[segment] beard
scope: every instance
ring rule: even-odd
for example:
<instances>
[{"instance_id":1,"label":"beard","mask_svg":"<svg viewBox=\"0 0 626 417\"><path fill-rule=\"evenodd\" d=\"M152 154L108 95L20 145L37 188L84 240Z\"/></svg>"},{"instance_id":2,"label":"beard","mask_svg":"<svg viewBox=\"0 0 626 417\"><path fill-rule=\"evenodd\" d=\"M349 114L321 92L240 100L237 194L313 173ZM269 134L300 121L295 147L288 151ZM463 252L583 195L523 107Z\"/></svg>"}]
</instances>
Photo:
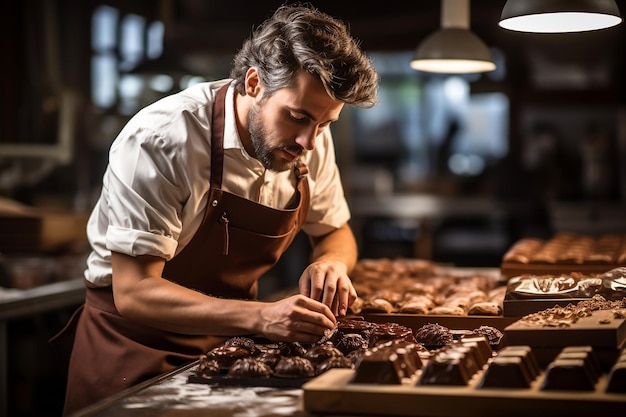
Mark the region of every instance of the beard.
<instances>
[{"instance_id":1,"label":"beard","mask_svg":"<svg viewBox=\"0 0 626 417\"><path fill-rule=\"evenodd\" d=\"M292 153L300 155L303 153L303 149L300 145L286 146L287 145L272 146L269 136L259 113L257 106L253 106L250 110L248 117L248 121L251 144L254 150L256 158L261 162L265 169L271 170L277 172L285 171L292 169L299 158L292 161L277 159L273 152L277 150L287 150Z\"/></svg>"}]
</instances>

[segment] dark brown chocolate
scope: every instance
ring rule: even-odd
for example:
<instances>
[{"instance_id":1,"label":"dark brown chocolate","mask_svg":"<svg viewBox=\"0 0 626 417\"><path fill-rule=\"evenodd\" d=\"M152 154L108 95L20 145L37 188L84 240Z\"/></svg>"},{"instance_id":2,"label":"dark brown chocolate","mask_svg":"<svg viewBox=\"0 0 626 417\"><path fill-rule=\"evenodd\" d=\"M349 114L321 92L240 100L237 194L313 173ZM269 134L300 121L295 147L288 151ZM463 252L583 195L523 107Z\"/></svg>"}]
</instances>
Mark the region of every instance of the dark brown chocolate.
<instances>
[{"instance_id":1,"label":"dark brown chocolate","mask_svg":"<svg viewBox=\"0 0 626 417\"><path fill-rule=\"evenodd\" d=\"M224 342L224 346L232 346L241 347L248 350L251 355L255 354L257 352L257 348L255 342L251 338L243 337L232 337Z\"/></svg>"},{"instance_id":2,"label":"dark brown chocolate","mask_svg":"<svg viewBox=\"0 0 626 417\"><path fill-rule=\"evenodd\" d=\"M566 347L557 355L556 359L573 359L582 360L585 362L585 366L589 371L593 379L594 384L599 378L602 373L600 366L595 357L590 346L573 346L571 347Z\"/></svg>"},{"instance_id":3,"label":"dark brown chocolate","mask_svg":"<svg viewBox=\"0 0 626 417\"><path fill-rule=\"evenodd\" d=\"M468 346L475 346L476 350L476 353L482 366L493 356L493 351L486 337L482 335L470 334L461 336L459 340L463 345Z\"/></svg>"},{"instance_id":4,"label":"dark brown chocolate","mask_svg":"<svg viewBox=\"0 0 626 417\"><path fill-rule=\"evenodd\" d=\"M581 359L556 359L550 363L546 369L544 380L541 386L541 390L557 390L580 391L593 391L595 388L595 381L592 372L585 361Z\"/></svg>"},{"instance_id":5,"label":"dark brown chocolate","mask_svg":"<svg viewBox=\"0 0 626 417\"><path fill-rule=\"evenodd\" d=\"M369 346L374 347L378 344L391 340L405 340L411 342L415 342L415 338L413 334L413 330L409 327L401 325L397 323L382 323L374 327L371 331L369 342Z\"/></svg>"},{"instance_id":6,"label":"dark brown chocolate","mask_svg":"<svg viewBox=\"0 0 626 417\"><path fill-rule=\"evenodd\" d=\"M329 342L324 344L319 345L315 345L307 349L304 353L303 357L308 358L315 367L322 362L330 358L335 357L340 357L344 356L342 352L333 346L335 345Z\"/></svg>"},{"instance_id":7,"label":"dark brown chocolate","mask_svg":"<svg viewBox=\"0 0 626 417\"><path fill-rule=\"evenodd\" d=\"M319 375L331 369L338 368L348 368L350 369L355 368L353 362L348 358L344 356L338 357L331 357L318 364L316 367L316 374Z\"/></svg>"},{"instance_id":8,"label":"dark brown chocolate","mask_svg":"<svg viewBox=\"0 0 626 417\"><path fill-rule=\"evenodd\" d=\"M368 348L368 340L361 335L356 333L349 333L341 336L336 342L335 346L345 355L346 355L355 350Z\"/></svg>"},{"instance_id":9,"label":"dark brown chocolate","mask_svg":"<svg viewBox=\"0 0 626 417\"><path fill-rule=\"evenodd\" d=\"M261 362L265 363L272 368L274 368L278 362L279 362L282 357L282 356L278 350L269 350L261 353L257 356L255 357Z\"/></svg>"},{"instance_id":10,"label":"dark brown chocolate","mask_svg":"<svg viewBox=\"0 0 626 417\"><path fill-rule=\"evenodd\" d=\"M248 349L237 346L232 346L220 345L207 353L207 358L216 360L220 368L225 370L229 368L236 360L247 357L251 354Z\"/></svg>"},{"instance_id":11,"label":"dark brown chocolate","mask_svg":"<svg viewBox=\"0 0 626 417\"><path fill-rule=\"evenodd\" d=\"M305 358L297 356L284 356L274 368L274 375L278 377L288 378L292 378L313 377L315 374L315 369L310 361Z\"/></svg>"},{"instance_id":12,"label":"dark brown chocolate","mask_svg":"<svg viewBox=\"0 0 626 417\"><path fill-rule=\"evenodd\" d=\"M396 352L395 349L371 349L363 353L356 365L356 370L352 383L379 384L402 384L412 377L416 370L414 365L406 363L408 356L406 351Z\"/></svg>"},{"instance_id":13,"label":"dark brown chocolate","mask_svg":"<svg viewBox=\"0 0 626 417\"><path fill-rule=\"evenodd\" d=\"M607 386L606 391L609 392L613 392L626 393L626 361L617 362L617 363L613 365L609 373Z\"/></svg>"},{"instance_id":14,"label":"dark brown chocolate","mask_svg":"<svg viewBox=\"0 0 626 417\"><path fill-rule=\"evenodd\" d=\"M202 355L199 359L198 366L195 371L196 376L205 377L209 377L214 376L220 374L220 367L216 359L209 359L206 355Z\"/></svg>"},{"instance_id":15,"label":"dark brown chocolate","mask_svg":"<svg viewBox=\"0 0 626 417\"><path fill-rule=\"evenodd\" d=\"M482 378L478 385L479 388L528 388L534 378L529 373L528 368L524 362L523 356L499 356L493 359L484 373Z\"/></svg>"},{"instance_id":16,"label":"dark brown chocolate","mask_svg":"<svg viewBox=\"0 0 626 417\"><path fill-rule=\"evenodd\" d=\"M415 332L414 336L417 342L421 343L426 346L442 346L450 344L453 340L453 336L449 328L435 323L430 323L421 327Z\"/></svg>"},{"instance_id":17,"label":"dark brown chocolate","mask_svg":"<svg viewBox=\"0 0 626 417\"><path fill-rule=\"evenodd\" d=\"M512 346L508 346L499 351L497 355L498 358L505 358L510 357L519 358L523 367L524 367L531 380L533 380L540 374L541 370L530 346L520 345L516 345Z\"/></svg>"},{"instance_id":18,"label":"dark brown chocolate","mask_svg":"<svg viewBox=\"0 0 626 417\"><path fill-rule=\"evenodd\" d=\"M245 358L239 359L232 364L228 370L227 375L230 377L251 378L266 377L272 376L272 370L267 364L253 357L249 357Z\"/></svg>"},{"instance_id":19,"label":"dark brown chocolate","mask_svg":"<svg viewBox=\"0 0 626 417\"><path fill-rule=\"evenodd\" d=\"M454 354L450 355L444 352L440 352L428 361L424 368L418 382L419 385L467 385L472 375L467 368L464 358Z\"/></svg>"},{"instance_id":20,"label":"dark brown chocolate","mask_svg":"<svg viewBox=\"0 0 626 417\"><path fill-rule=\"evenodd\" d=\"M503 337L503 333L495 327L484 325L479 326L479 327L472 330L471 333L478 335L481 335L486 337L490 345L498 345Z\"/></svg>"}]
</instances>

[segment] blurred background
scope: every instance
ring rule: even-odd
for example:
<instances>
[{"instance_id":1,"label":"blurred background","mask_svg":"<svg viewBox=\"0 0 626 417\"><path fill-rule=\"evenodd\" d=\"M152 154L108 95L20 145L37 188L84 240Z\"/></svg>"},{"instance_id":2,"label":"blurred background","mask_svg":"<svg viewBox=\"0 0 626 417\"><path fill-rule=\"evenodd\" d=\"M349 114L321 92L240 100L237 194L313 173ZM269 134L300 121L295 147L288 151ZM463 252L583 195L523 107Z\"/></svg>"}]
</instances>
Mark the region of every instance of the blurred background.
<instances>
[{"instance_id":1,"label":"blurred background","mask_svg":"<svg viewBox=\"0 0 626 417\"><path fill-rule=\"evenodd\" d=\"M598 31L567 34L532 34L508 31L497 26L505 1L473 1L468 18L471 30L487 45L497 68L492 72L458 75L435 74L413 70L409 64L418 45L441 26L442 4L439 0L338 1L315 0L312 5L347 22L381 75L378 106L367 110L345 108L340 121L333 126L338 161L362 258L417 257L461 266L498 267L501 257L515 240L528 236L548 237L559 230L594 234L626 232L626 113L624 24ZM8 0L0 19L3 65L0 128L0 288L26 290L59 281L80 280L86 252L83 224L98 196L110 144L126 121L143 106L195 83L228 77L232 57L251 30L285 1L141 0ZM6 349L3 364L9 375L2 382L11 399L7 407L11 415L58 415L64 389L65 345L51 349L46 340L63 325L75 307L70 302L37 314L10 314L0 306ZM308 242L301 235L273 271L261 283L261 296L293 287L307 258ZM42 351L53 360L39 358ZM626 3L617 1L624 14Z\"/></svg>"}]
</instances>

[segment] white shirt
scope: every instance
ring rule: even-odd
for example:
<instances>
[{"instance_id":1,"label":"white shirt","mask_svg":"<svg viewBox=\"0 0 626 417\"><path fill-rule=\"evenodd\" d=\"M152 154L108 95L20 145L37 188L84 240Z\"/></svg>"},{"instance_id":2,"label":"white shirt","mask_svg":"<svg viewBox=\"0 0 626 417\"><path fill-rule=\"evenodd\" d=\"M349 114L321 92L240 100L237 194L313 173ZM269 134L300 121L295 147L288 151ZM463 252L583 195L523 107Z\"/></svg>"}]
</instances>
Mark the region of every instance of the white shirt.
<instances>
[{"instance_id":1,"label":"white shirt","mask_svg":"<svg viewBox=\"0 0 626 417\"><path fill-rule=\"evenodd\" d=\"M198 84L181 92L164 98L139 111L121 131L111 146L109 164L104 175L102 193L92 212L87 227L87 233L92 249L85 274L86 279L97 286L106 286L111 284L110 250L131 255L154 255L170 260L188 244L199 227L205 210L210 184L211 115L217 90L229 80L215 82ZM234 87L230 85L226 98L224 140L224 160L222 189L273 208L283 209L295 192L295 177L292 170L278 173L266 170L259 161L249 156L244 149L236 129L234 109ZM303 159L309 170L307 178L311 193L311 203L303 229L308 234L315 236L323 235L345 224L351 218L335 160L333 138L328 128L316 140L315 150L306 153Z\"/></svg>"}]
</instances>

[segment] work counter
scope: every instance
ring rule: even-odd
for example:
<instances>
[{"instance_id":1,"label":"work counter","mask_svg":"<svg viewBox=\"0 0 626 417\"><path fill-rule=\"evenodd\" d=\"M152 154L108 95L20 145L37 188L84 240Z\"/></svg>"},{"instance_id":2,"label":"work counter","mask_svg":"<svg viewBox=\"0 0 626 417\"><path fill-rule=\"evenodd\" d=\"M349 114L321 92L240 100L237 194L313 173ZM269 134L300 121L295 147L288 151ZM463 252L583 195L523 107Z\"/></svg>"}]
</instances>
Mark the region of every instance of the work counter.
<instances>
[{"instance_id":1,"label":"work counter","mask_svg":"<svg viewBox=\"0 0 626 417\"><path fill-rule=\"evenodd\" d=\"M608 311L602 311L585 319L576 320L557 332L551 324L549 338L541 323L529 328L511 329L519 317L501 316L450 316L393 312L383 313L363 313L363 319L383 328L389 334L400 334L389 331L404 326L417 330L425 325L434 323L454 329L458 341L469 331L487 325L500 329L509 328L509 343L519 348L531 346L538 365L542 370L520 391L520 385L506 385L515 389L503 390L501 385L487 385L483 391L479 383L495 361L488 361L486 368L479 365L465 385L436 387L418 385L348 384L351 380L341 375L346 369L331 369L300 388L281 388L262 386L232 386L228 383L215 383L216 379L202 382L189 382L189 377L195 375L198 361L130 388L76 413L71 417L103 417L180 416L261 417L272 416L313 417L324 411L326 416L335 416L350 410L352 417L359 414L385 415L386 406L397 411L402 403L401 415L431 415L464 417L485 416L500 417L500 411L512 404L517 415L533 415L544 417L564 417L594 415L618 415L626 406L626 386L621 385L626 375L626 361L620 362L626 343L626 308L622 307L625 315L619 317ZM376 260L363 260L353 274L354 283L363 284L371 271L387 274L386 289L406 294L407 288L392 285L394 281L403 282L402 277L410 272L425 282L460 280L476 283L501 283L499 268L466 268L439 266L425 261L380 259ZM571 354L563 349L570 346L594 349L587 355L598 360L601 371L591 390L583 391L576 387L542 390L546 381L551 382L547 370L559 354ZM441 413L425 411L424 404L446 409ZM491 344L497 355L505 345L497 341ZM427 351L426 365L437 363ZM608 377L617 369L617 378ZM609 389L613 382L619 387ZM420 372L426 374L425 366ZM387 326L392 321L395 327Z\"/></svg>"},{"instance_id":2,"label":"work counter","mask_svg":"<svg viewBox=\"0 0 626 417\"><path fill-rule=\"evenodd\" d=\"M198 362L194 362L172 372L147 381L75 413L70 417L175 417L268 417L273 416L296 417L311 417L321 415L308 410L319 410L326 417L377 415L429 415L471 417L481 415L496 417L504 415L554 417L600 415L620 415L626 405L626 396L621 392L605 392L607 377L601 376L595 390L540 391L536 383L527 388L510 388L514 385L499 386L480 390L474 381L467 386L432 386L426 387L358 384L353 388L340 381L353 371L346 369L332 369L300 388L277 388L253 386L236 386L190 382L188 378L195 375Z\"/></svg>"},{"instance_id":3,"label":"work counter","mask_svg":"<svg viewBox=\"0 0 626 417\"><path fill-rule=\"evenodd\" d=\"M197 361L169 373L145 382L73 414L72 417L130 417L145 416L158 417L162 416L207 417L235 417L239 416L254 417L285 416L296 417L311 416L302 407L302 390L281 388L217 386L187 382L188 377L193 374Z\"/></svg>"}]
</instances>

